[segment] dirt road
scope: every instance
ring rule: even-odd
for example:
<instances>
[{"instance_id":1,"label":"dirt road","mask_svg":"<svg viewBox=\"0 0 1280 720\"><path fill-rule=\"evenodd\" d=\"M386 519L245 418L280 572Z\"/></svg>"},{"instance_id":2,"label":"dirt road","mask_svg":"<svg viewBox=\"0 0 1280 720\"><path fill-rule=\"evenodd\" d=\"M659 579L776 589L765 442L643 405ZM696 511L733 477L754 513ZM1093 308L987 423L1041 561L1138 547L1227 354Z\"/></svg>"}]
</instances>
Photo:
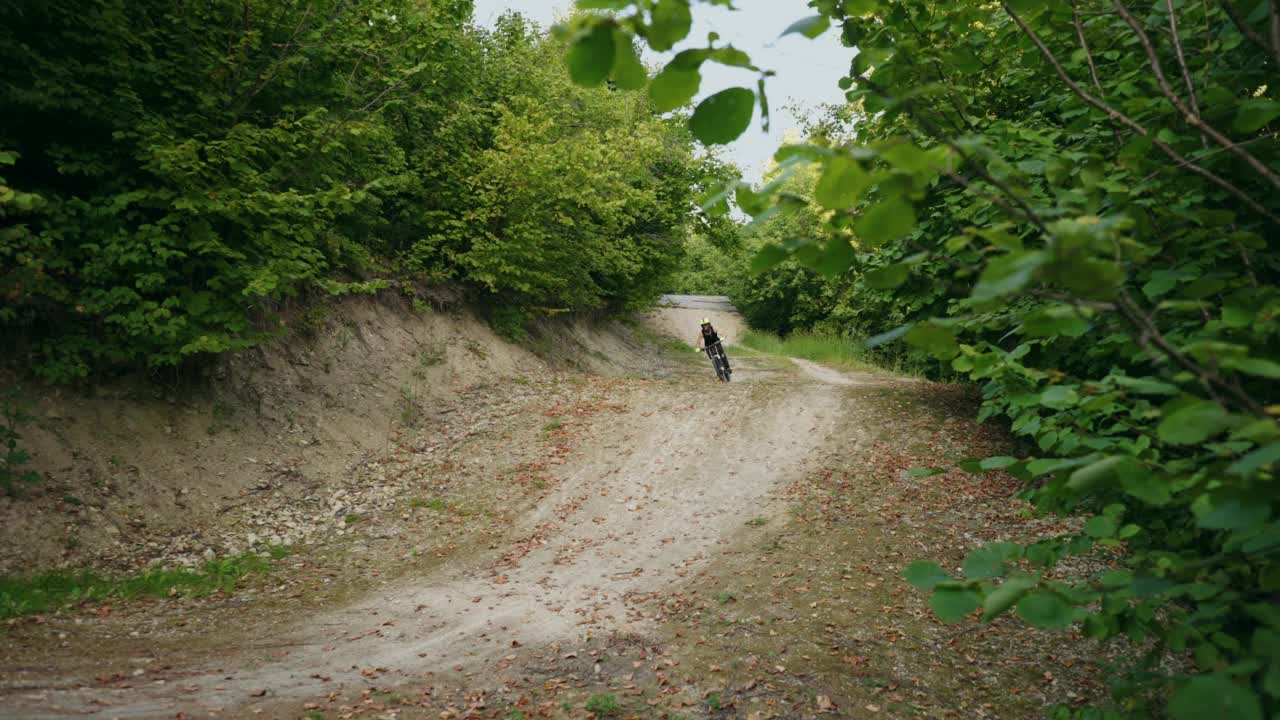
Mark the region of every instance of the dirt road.
<instances>
[{"instance_id":1,"label":"dirt road","mask_svg":"<svg viewBox=\"0 0 1280 720\"><path fill-rule=\"evenodd\" d=\"M374 666L407 676L463 663L485 663L508 653L512 640L526 646L575 640L589 634L645 631L646 622L628 608L627 597L674 585L706 561L733 530L768 507L771 491L803 474L806 460L827 441L841 410L839 400L820 383L788 378L785 387L767 378L779 373L751 360L739 364L735 385L707 387L708 374L698 355L691 364L677 357L679 381L628 392L627 409L592 427L593 441L558 470L557 490L541 501L511 534L514 539L538 533L538 544L525 554L505 552L465 562L307 620L273 639L279 645L324 646L334 627L356 636L365 627L400 627L394 641L373 633L321 653L300 654L237 672L194 672L183 681L184 694L199 698L199 706L232 708L265 687L274 699L310 697L318 690L314 676L328 677L335 686L363 681L358 668ZM165 686L111 691L69 689L27 694L0 712L3 716L52 717L48 707L109 707L109 717L168 717L184 707ZM713 312L725 326L736 325L732 311L720 306ZM670 317L657 320L663 329L673 329Z\"/></svg>"},{"instance_id":2,"label":"dirt road","mask_svg":"<svg viewBox=\"0 0 1280 720\"><path fill-rule=\"evenodd\" d=\"M446 561L421 570L393 572L395 541L420 542L418 537L394 537L364 554L360 571L368 582L346 600L307 606L304 614L279 603L258 609L251 602L222 623L219 637L202 636L186 623L199 609L165 611L182 629L151 646L79 638L77 627L57 626L64 653L41 658L39 627L17 630L24 647L10 656L19 664L0 695L0 717L194 718L199 717L589 717L580 700L555 702L561 688L606 689L654 698L639 706L654 717L670 716L671 704L688 716L719 716L720 695L697 697L697 684L715 680L720 664L703 666L678 693L669 676L682 655L690 664L710 635L684 637L671 618L680 617L700 634L711 609L688 615L687 598L717 574L753 575L742 559L758 552L754 526L792 527L804 483L871 451L884 430L866 420L882 410L866 405L867 391L890 394L900 381L875 374L852 376L809 364L735 352L735 383L716 384L704 357L671 348L661 360L663 380L636 379L581 387L571 404L504 412L503 423L440 467L479 463L489 480L463 492L496 523ZM731 339L737 317L725 307L677 305L658 310L649 320L660 330L681 336L692 315L712 313ZM522 506L511 488L528 482L510 468L543 467L546 489ZM839 714L829 695L810 695L813 713ZM799 717L767 702L752 717ZM515 460L489 472L488 461L504 452ZM897 539L883 536L863 550L896 547ZM812 631L794 628L787 645L805 641ZM875 618L879 598L869 600L862 621ZM596 706L594 717L611 715L607 706Z\"/></svg>"}]
</instances>

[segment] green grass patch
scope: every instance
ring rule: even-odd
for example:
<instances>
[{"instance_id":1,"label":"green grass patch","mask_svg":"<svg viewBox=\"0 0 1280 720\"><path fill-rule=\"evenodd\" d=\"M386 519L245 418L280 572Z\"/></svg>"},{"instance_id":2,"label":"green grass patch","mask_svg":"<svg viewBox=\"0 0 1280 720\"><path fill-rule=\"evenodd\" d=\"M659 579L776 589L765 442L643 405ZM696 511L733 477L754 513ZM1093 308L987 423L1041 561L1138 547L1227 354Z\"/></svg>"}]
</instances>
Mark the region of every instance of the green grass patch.
<instances>
[{"instance_id":1,"label":"green grass patch","mask_svg":"<svg viewBox=\"0 0 1280 720\"><path fill-rule=\"evenodd\" d=\"M695 348L686 342L677 338L669 336L660 336L656 341L660 349L669 352L685 354L689 354L693 352Z\"/></svg>"},{"instance_id":2,"label":"green grass patch","mask_svg":"<svg viewBox=\"0 0 1280 720\"><path fill-rule=\"evenodd\" d=\"M139 574L124 576L104 576L89 570L66 572L53 572L24 577L0 576L0 619L55 611L78 604L177 595L189 597L203 597L218 592L230 594L242 586L249 576L267 574L271 568L271 559L252 553L208 561L200 568L154 568ZM271 548L271 557L279 559L288 554L283 548Z\"/></svg>"},{"instance_id":3,"label":"green grass patch","mask_svg":"<svg viewBox=\"0 0 1280 720\"><path fill-rule=\"evenodd\" d=\"M423 508L442 512L447 509L447 504L442 498L433 498L429 499L421 498L413 498L410 502L411 508L419 509Z\"/></svg>"},{"instance_id":4,"label":"green grass patch","mask_svg":"<svg viewBox=\"0 0 1280 720\"><path fill-rule=\"evenodd\" d=\"M844 369L867 370L875 367L862 339L827 334L804 332L795 332L783 338L766 332L749 330L739 340L740 345L765 353L805 359Z\"/></svg>"},{"instance_id":5,"label":"green grass patch","mask_svg":"<svg viewBox=\"0 0 1280 720\"><path fill-rule=\"evenodd\" d=\"M859 371L886 370L896 374L917 377L926 377L931 361L927 357L911 353L886 353L868 350L863 338L841 336L827 333L799 331L782 338L771 333L749 329L739 340L738 347L766 354L805 359L839 369Z\"/></svg>"},{"instance_id":6,"label":"green grass patch","mask_svg":"<svg viewBox=\"0 0 1280 720\"><path fill-rule=\"evenodd\" d=\"M622 709L614 695L608 694L599 694L590 697L585 706L585 709L597 718L614 717L621 713Z\"/></svg>"}]
</instances>

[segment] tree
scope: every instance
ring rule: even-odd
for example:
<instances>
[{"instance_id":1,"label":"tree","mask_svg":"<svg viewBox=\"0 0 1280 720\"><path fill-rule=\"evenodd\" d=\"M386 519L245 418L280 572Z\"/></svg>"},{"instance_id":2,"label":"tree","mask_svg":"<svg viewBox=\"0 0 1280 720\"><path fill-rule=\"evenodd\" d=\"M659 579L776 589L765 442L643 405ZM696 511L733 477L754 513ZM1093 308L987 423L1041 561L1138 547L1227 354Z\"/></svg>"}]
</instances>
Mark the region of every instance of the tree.
<instances>
[{"instance_id":1,"label":"tree","mask_svg":"<svg viewBox=\"0 0 1280 720\"><path fill-rule=\"evenodd\" d=\"M1002 418L1029 443L1027 457L974 460L961 465L976 472L1003 469L1026 481L1026 494L1041 510L1089 515L1081 531L1021 546L1003 543L974 550L958 578L927 562L908 567L907 578L932 592L931 605L948 620L982 607L986 620L1008 612L1047 629L1081 624L1090 637L1155 642L1133 674L1116 682L1116 708L1145 716L1155 701L1174 717L1263 718L1280 711L1280 554L1279 428L1276 423L1280 298L1274 240L1280 232L1280 150L1276 134L1280 9L1262 0L1204 3L1152 2L1139 9L1119 0L906 3L896 0L813 0L814 13L783 31L815 36L836 26L854 57L842 85L849 108L808 144L780 149L778 164L813 166L818 176L813 197L799 199L774 187L751 189L742 208L754 215L815 213L820 225L813 237L792 236L761 249L754 265L762 272L789 262L842 273L847 280L822 322L845 322L919 348L984 387L983 418ZM589 57L606 76L613 56L590 52L598 38L637 35L661 51L688 35L690 2L580 2L614 13L577 19L570 59ZM766 115L763 68L760 87L727 90L704 99L691 115L690 130L706 144L722 143L747 129L754 103ZM750 59L733 49L713 45L680 50L648 85L653 98L679 97L671 88L695 87L705 61L750 66ZM1080 553L1104 556L1118 569L1065 578L1061 560ZM1171 671L1160 660L1170 653L1194 659L1194 673Z\"/></svg>"}]
</instances>

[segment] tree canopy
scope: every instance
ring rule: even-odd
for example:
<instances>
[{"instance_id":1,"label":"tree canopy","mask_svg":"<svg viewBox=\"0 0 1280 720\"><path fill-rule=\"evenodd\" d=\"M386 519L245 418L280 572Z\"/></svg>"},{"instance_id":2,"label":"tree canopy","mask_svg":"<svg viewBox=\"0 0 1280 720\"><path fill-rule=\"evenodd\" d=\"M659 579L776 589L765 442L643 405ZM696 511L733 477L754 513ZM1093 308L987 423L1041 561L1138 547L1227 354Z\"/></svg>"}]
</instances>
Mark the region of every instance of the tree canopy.
<instances>
[{"instance_id":1,"label":"tree canopy","mask_svg":"<svg viewBox=\"0 0 1280 720\"><path fill-rule=\"evenodd\" d=\"M517 332L523 319L548 310L621 308L654 295L679 256L706 164L682 124L661 118L644 96L573 85L559 56L564 44L516 15L504 16L491 31L472 26L468 0L379 2L231 0L186 5L158 0L30 1L6 3L0 15L0 271L0 329L13 361L52 381L66 382L120 369L167 366L252 344L278 330L278 310L289 297L377 291L395 281L449 281L471 288L496 309L503 328Z\"/></svg>"}]
</instances>

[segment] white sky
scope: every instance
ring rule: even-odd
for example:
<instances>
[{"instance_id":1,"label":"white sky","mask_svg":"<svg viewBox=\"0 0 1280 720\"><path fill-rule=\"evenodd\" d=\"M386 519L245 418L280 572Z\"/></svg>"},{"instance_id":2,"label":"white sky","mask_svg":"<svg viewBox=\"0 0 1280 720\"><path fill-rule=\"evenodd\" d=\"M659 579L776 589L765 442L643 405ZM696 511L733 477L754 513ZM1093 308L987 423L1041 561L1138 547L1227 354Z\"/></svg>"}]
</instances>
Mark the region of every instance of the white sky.
<instances>
[{"instance_id":1,"label":"white sky","mask_svg":"<svg viewBox=\"0 0 1280 720\"><path fill-rule=\"evenodd\" d=\"M707 33L713 30L721 35L718 45L730 44L749 53L756 65L776 72L767 85L771 115L771 128L768 134L762 133L758 113L753 128L722 151L724 156L739 165L747 179L757 180L771 155L781 143L785 131L796 126L796 119L783 107L796 104L812 108L821 103L840 102L844 98L837 81L847 72L853 51L840 45L836 27L813 41L796 34L778 38L782 31L794 21L813 14L803 0L736 0L737 11L695 2L693 31L675 50L705 46ZM478 24L489 27L505 9L516 10L547 28L566 13L572 5L572 0L475 0L475 19ZM736 84L755 90L756 74L750 71L706 63L699 99ZM645 61L651 64L660 62L651 54Z\"/></svg>"}]
</instances>

